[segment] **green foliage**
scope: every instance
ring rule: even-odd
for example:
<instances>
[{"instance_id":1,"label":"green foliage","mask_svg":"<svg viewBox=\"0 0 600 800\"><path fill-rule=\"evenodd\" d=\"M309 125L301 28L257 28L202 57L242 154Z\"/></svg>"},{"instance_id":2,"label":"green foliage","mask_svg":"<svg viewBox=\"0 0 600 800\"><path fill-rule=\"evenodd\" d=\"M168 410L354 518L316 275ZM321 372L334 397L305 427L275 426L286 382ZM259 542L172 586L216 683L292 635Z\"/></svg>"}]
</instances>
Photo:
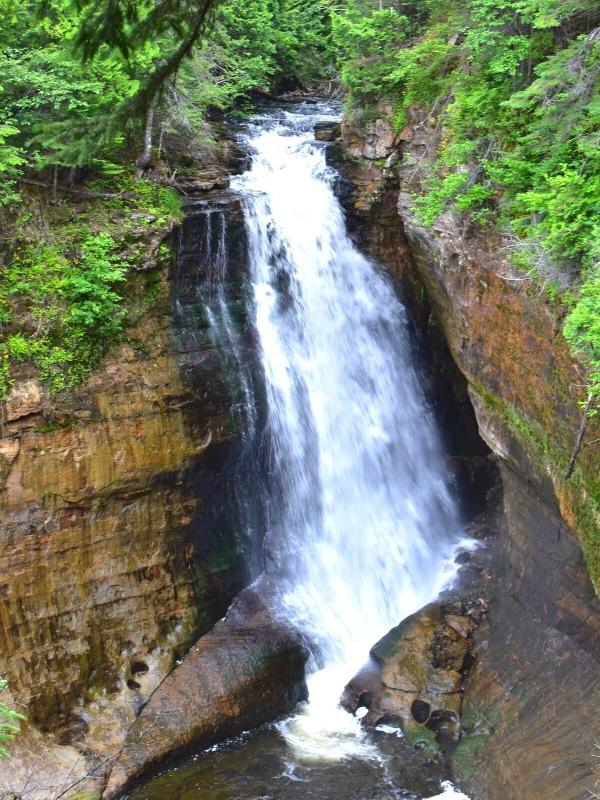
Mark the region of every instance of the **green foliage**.
<instances>
[{"instance_id":1,"label":"green foliage","mask_svg":"<svg viewBox=\"0 0 600 800\"><path fill-rule=\"evenodd\" d=\"M393 71L397 50L406 39L408 31L408 18L392 8L375 9L366 15L354 0L350 0L339 13L332 15L332 36L338 55L342 80L350 91L351 100L357 104L392 96L399 86Z\"/></svg>"},{"instance_id":2,"label":"green foliage","mask_svg":"<svg viewBox=\"0 0 600 800\"><path fill-rule=\"evenodd\" d=\"M462 192L468 181L469 175L465 172L450 173L442 178L437 176L429 181L427 194L417 199L416 204L417 216L422 223L428 226L432 225L445 209L450 199L456 197L458 193Z\"/></svg>"},{"instance_id":3,"label":"green foliage","mask_svg":"<svg viewBox=\"0 0 600 800\"><path fill-rule=\"evenodd\" d=\"M442 135L434 163L425 158L420 166L423 194L415 199L415 211L422 224L431 225L447 209L469 216L472 222L484 224L497 221L524 242L521 266L529 272L547 270L542 279L564 285L580 276L581 298L566 324L565 334L579 353L587 353L595 376L599 367L600 332L593 322L600 254L600 6L590 0L426 0L427 16L409 14L408 31L418 34L404 44L387 32L387 43L375 64L383 70L375 82L364 65L364 51L349 46L357 39L348 22L334 24L334 33L345 38L343 77L351 94L364 104L384 95L394 101L394 127L399 130L413 114L419 114ZM371 25L372 12L362 9L362 21L351 20L359 32ZM545 255L531 259L527 254L528 244ZM359 13L355 0L341 17Z\"/></svg>"},{"instance_id":4,"label":"green foliage","mask_svg":"<svg viewBox=\"0 0 600 800\"><path fill-rule=\"evenodd\" d=\"M155 134L168 145L171 133L185 131L180 150L187 154L189 142L206 140L206 118L216 108L227 112L248 102L254 93L330 75L332 58L328 7L306 0L223 0L211 20L210 35L205 35L212 0L151 0L141 3L130 0L0 0L0 62L0 209L16 240L31 221L11 208L19 202L18 181L25 175L47 184L86 177L89 190L119 195L105 205L122 219L133 205L141 209L135 224L161 229L181 217L179 198L171 189L132 179L128 166L140 152L147 107L154 106ZM62 225L60 243L52 236L26 236L0 275L0 401L7 396L12 365L25 362L35 365L51 393L69 391L86 379L112 343L119 341L125 324L123 285L127 268L146 256L143 241L127 242L126 261L116 254L125 245L102 232L109 220L90 226L78 221Z\"/></svg>"},{"instance_id":5,"label":"green foliage","mask_svg":"<svg viewBox=\"0 0 600 800\"><path fill-rule=\"evenodd\" d=\"M596 396L600 398L600 268L597 268L584 283L576 303L567 316L564 326L564 335L578 353L584 356L591 366L591 385L590 389Z\"/></svg>"},{"instance_id":6,"label":"green foliage","mask_svg":"<svg viewBox=\"0 0 600 800\"><path fill-rule=\"evenodd\" d=\"M170 101L165 120L168 131L184 127L202 133L204 120L211 109L245 111L255 93L268 93L281 88L293 88L306 81L331 77L333 59L329 27L329 16L324 7L309 0L227 0L218 7L210 33L182 65L176 82L166 91Z\"/></svg>"},{"instance_id":7,"label":"green foliage","mask_svg":"<svg viewBox=\"0 0 600 800\"><path fill-rule=\"evenodd\" d=\"M540 217L536 225L537 234L544 243L549 253L559 259L573 259L590 263L593 259L600 258L600 172L596 175L591 175L585 171L576 170L565 165L563 171L556 175L548 175L537 191L531 190L517 195L516 201L520 210ZM522 222L518 222L518 227L522 228Z\"/></svg>"},{"instance_id":8,"label":"green foliage","mask_svg":"<svg viewBox=\"0 0 600 800\"><path fill-rule=\"evenodd\" d=\"M0 700L0 758L8 758L10 754L4 746L10 742L19 730L18 722L25 719L24 716L10 708L6 704ZM7 682L0 678L0 693L7 687Z\"/></svg>"},{"instance_id":9,"label":"green foliage","mask_svg":"<svg viewBox=\"0 0 600 800\"><path fill-rule=\"evenodd\" d=\"M152 63L160 54L158 43L147 44L128 61L105 48L94 63L84 65L73 48L80 24L80 15L69 0L48 0L45 16L39 17L39 0L24 0L18 4L8 0L0 0L3 23L0 33L0 59L2 63L0 98L0 113L8 125L3 134L11 137L6 143L0 130L0 180L11 182L24 167L39 169L49 166L74 166L93 165L94 158L109 159L122 153L128 128L115 129L105 124L117 106L138 91L140 82ZM4 151L10 145L7 159Z\"/></svg>"},{"instance_id":10,"label":"green foliage","mask_svg":"<svg viewBox=\"0 0 600 800\"><path fill-rule=\"evenodd\" d=\"M18 177L19 169L24 162L21 148L12 144L10 139L19 134L19 129L10 124L0 124L0 208L18 201L18 196L15 191L15 178Z\"/></svg>"},{"instance_id":11,"label":"green foliage","mask_svg":"<svg viewBox=\"0 0 600 800\"><path fill-rule=\"evenodd\" d=\"M99 178L89 187L101 194L113 189L113 197L88 199L75 205L65 202L47 206L41 198L28 197L14 223L15 243L0 272L0 401L5 398L10 387L11 370L16 365L25 363L34 366L49 392L56 394L71 391L85 380L111 347L122 340L126 328L135 321L136 310L150 298L136 296L143 288L137 275L147 274L152 238L181 218L180 198L171 188L127 177ZM158 255L164 264L165 253L162 245Z\"/></svg>"},{"instance_id":12,"label":"green foliage","mask_svg":"<svg viewBox=\"0 0 600 800\"><path fill-rule=\"evenodd\" d=\"M124 314L118 286L125 278L126 267L114 253L115 243L107 233L89 234L82 241L75 257L68 259L59 246L31 246L13 260L0 279L0 302L5 310L17 304L24 318L31 320L28 327L8 334L3 343L4 358L10 363L29 361L38 367L42 379L53 393L71 390L89 375L91 369L97 365L109 345L118 339L123 328ZM6 394L6 382L0 391Z\"/></svg>"},{"instance_id":13,"label":"green foliage","mask_svg":"<svg viewBox=\"0 0 600 800\"><path fill-rule=\"evenodd\" d=\"M156 124L165 132L183 126L204 136L204 121L210 109L229 110L256 92L265 92L302 81L331 76L332 55L329 16L326 6L306 0L224 0L213 15L209 34L204 28L213 3L207 0L201 3L173 0L139 3L123 0L0 0L0 14L4 22L0 30L0 207L16 202L15 181L25 169L90 167L99 175L118 175L124 160L133 161L140 150L147 107L154 106Z\"/></svg>"},{"instance_id":14,"label":"green foliage","mask_svg":"<svg viewBox=\"0 0 600 800\"><path fill-rule=\"evenodd\" d=\"M404 50L396 57L393 69L392 79L398 89L398 110L404 112L412 107L424 108L431 105L448 94L452 86L450 78L453 68L458 64L459 48L447 40L449 33L446 25L433 27L423 38Z\"/></svg>"},{"instance_id":15,"label":"green foliage","mask_svg":"<svg viewBox=\"0 0 600 800\"><path fill-rule=\"evenodd\" d=\"M325 3L312 0L280 0L274 5L273 18L273 31L276 48L275 60L278 67L280 84L292 84L296 81L302 83L313 80L330 78L334 77L335 50L331 36L331 16Z\"/></svg>"},{"instance_id":16,"label":"green foliage","mask_svg":"<svg viewBox=\"0 0 600 800\"><path fill-rule=\"evenodd\" d=\"M419 37L404 45L387 29L372 51L360 49L361 33L367 42L376 12L360 14L352 3L334 25L334 33L344 39L343 58L352 61L341 70L350 92L361 97L388 95L395 100L395 128L407 120L408 108L424 110L446 132L434 169L427 182L428 197L417 204L421 220L430 225L446 207L453 206L458 211L485 211L495 201L503 220L523 236L534 235L557 262L582 261L584 268L595 262L600 221L600 40L592 28L600 23L598 9L588 0L455 0L428 0L429 19L420 21ZM383 54L374 62L384 70L375 84L361 60L380 49ZM414 20L407 24L414 31Z\"/></svg>"},{"instance_id":17,"label":"green foliage","mask_svg":"<svg viewBox=\"0 0 600 800\"><path fill-rule=\"evenodd\" d=\"M147 2L138 2L138 0L75 0L75 4L82 12L76 40L78 46L82 49L85 60L90 60L105 46L118 50L126 57L135 54L141 45L162 35L166 31L171 31L181 39L188 38L194 31L198 36L202 31L214 4L212 0L200 0L192 3L179 0L151 0ZM51 5L51 0L45 0L42 6L45 10Z\"/></svg>"}]
</instances>

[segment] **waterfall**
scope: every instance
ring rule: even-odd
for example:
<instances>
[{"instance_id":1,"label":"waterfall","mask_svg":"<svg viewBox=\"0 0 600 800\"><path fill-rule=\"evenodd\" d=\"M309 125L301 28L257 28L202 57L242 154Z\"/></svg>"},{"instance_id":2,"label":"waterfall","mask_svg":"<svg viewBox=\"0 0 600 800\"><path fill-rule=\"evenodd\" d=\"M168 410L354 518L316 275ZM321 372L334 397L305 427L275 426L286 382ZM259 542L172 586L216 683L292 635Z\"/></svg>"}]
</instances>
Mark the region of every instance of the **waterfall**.
<instances>
[{"instance_id":1,"label":"waterfall","mask_svg":"<svg viewBox=\"0 0 600 800\"><path fill-rule=\"evenodd\" d=\"M213 345L219 348L223 358L230 371L235 373L239 382L238 394L241 400L241 409L236 409L244 421L243 430L246 438L252 440L256 433L257 416L256 401L250 373L250 366L244 358L240 332L231 314L230 303L227 293L227 270L229 259L227 244L228 230L226 209L219 206L204 210L205 226L203 253L199 263L208 266L207 280L198 282L198 299L202 304L213 338Z\"/></svg>"},{"instance_id":2,"label":"waterfall","mask_svg":"<svg viewBox=\"0 0 600 800\"><path fill-rule=\"evenodd\" d=\"M255 338L253 321L248 316L253 306L248 297L251 292L247 275L245 226L238 197L229 194L215 195L186 200L184 221L177 233L174 272L174 327L182 375L185 381L216 415L227 409L227 417L223 419L229 441L227 449L221 447L211 467L211 478L205 485L206 494L198 526L199 547L210 548L212 539L219 541L222 548L229 546L231 555L239 559L245 571L244 582L254 579L262 570L262 533L265 529L263 479L260 461L257 457L262 432L261 403L262 387L254 356ZM212 442L210 432L205 443Z\"/></svg>"},{"instance_id":3,"label":"waterfall","mask_svg":"<svg viewBox=\"0 0 600 800\"><path fill-rule=\"evenodd\" d=\"M312 107L260 118L248 127L247 141L253 155L250 170L234 179L234 189L243 197L257 328L266 385L269 436L273 455L269 555L284 584L279 610L305 634L313 652L309 706L281 727L292 746L307 757L336 757L370 752L357 721L336 706L343 685L366 659L373 643L401 620L435 597L452 572L452 553L460 534L460 525L449 489L436 430L412 362L406 312L381 269L358 250L348 235L342 211L334 193L335 174L326 166L324 145L313 140L314 122L332 117L330 111Z\"/></svg>"}]
</instances>

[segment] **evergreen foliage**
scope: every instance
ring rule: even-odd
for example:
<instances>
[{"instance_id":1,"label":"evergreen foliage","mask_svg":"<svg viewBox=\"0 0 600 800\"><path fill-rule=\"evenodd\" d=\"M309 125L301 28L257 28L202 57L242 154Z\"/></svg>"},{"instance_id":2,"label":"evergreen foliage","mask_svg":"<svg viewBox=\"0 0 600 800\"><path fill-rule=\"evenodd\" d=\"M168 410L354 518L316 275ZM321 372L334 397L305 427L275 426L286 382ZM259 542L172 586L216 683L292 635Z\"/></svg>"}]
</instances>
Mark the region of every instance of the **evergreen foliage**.
<instances>
[{"instance_id":1,"label":"evergreen foliage","mask_svg":"<svg viewBox=\"0 0 600 800\"><path fill-rule=\"evenodd\" d=\"M211 33L198 42L213 6L211 0L158 0L146 3L119 0L29 0L0 0L0 17L4 20L0 33L0 208L17 200L15 181L25 170L61 167L84 167L106 172L140 149L146 110L153 104L167 125L176 117L187 118L200 129L209 108L228 111L255 92L267 92L285 82L290 83L327 75L332 56L329 35L329 16L325 8L308 0L225 0L211 16Z\"/></svg>"},{"instance_id":2,"label":"evergreen foliage","mask_svg":"<svg viewBox=\"0 0 600 800\"><path fill-rule=\"evenodd\" d=\"M468 215L473 222L483 224L499 222L520 243L514 261L554 285L581 287L580 299L567 317L564 333L577 351L587 356L597 377L600 366L600 348L598 271L600 267L600 8L595 0L425 0L426 17L408 14L409 40L400 45L398 31L387 27L368 53L346 48L356 37L350 32L361 0L350 0L333 26L333 36L343 55L342 75L350 91L350 102L373 103L383 97L395 103L395 125L399 129L408 123L409 113L425 119L443 135L433 166L421 168L424 193L415 199L416 214L424 225L431 225L447 208ZM376 30L379 11L363 12L362 29ZM596 391L600 391L600 378L591 378Z\"/></svg>"},{"instance_id":3,"label":"evergreen foliage","mask_svg":"<svg viewBox=\"0 0 600 800\"><path fill-rule=\"evenodd\" d=\"M148 109L152 107L154 124L168 144L170 132L185 133L181 145L207 144L205 120L210 113L243 108L255 94L330 75L332 59L328 9L309 0L224 0L215 8L211 0L0 0L0 214L9 240L17 242L0 274L0 401L8 395L11 367L21 362L33 363L51 393L69 392L89 376L111 345L121 340L125 326L126 279L131 263L122 239L113 236L114 223L105 229L82 218L77 224L62 224L61 235L41 232L22 236L28 211L19 212L19 181L32 179L48 186L87 180L88 188L129 198L121 208L117 200L111 203L120 222L128 218L128 206L153 216L158 229L179 215L179 201L173 192L132 178L134 162L142 147Z\"/></svg>"}]
</instances>

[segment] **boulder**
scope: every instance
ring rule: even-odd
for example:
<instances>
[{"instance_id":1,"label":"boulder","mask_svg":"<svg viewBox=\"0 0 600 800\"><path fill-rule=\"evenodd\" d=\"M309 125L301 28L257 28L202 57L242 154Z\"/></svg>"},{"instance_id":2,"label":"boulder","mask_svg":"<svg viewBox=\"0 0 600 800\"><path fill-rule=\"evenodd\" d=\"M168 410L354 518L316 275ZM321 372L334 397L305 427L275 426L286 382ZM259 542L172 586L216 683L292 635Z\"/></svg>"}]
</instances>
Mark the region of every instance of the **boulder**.
<instances>
[{"instance_id":1,"label":"boulder","mask_svg":"<svg viewBox=\"0 0 600 800\"><path fill-rule=\"evenodd\" d=\"M315 124L314 131L316 141L333 142L340 138L341 134L341 124L334 122L323 121Z\"/></svg>"},{"instance_id":2,"label":"boulder","mask_svg":"<svg viewBox=\"0 0 600 800\"><path fill-rule=\"evenodd\" d=\"M179 666L172 672L154 694L128 733L124 746L111 771L104 798L114 798L143 774L153 771L168 759L180 756L192 750L206 747L292 711L296 704L307 696L304 674L306 654L296 635L273 617L266 599L271 590L268 579L260 579L236 599L225 618L195 644Z\"/></svg>"},{"instance_id":3,"label":"boulder","mask_svg":"<svg viewBox=\"0 0 600 800\"><path fill-rule=\"evenodd\" d=\"M368 708L362 723L372 728L382 724L399 723L407 736L413 740L431 741L434 737L443 750L451 749L460 737L460 718L464 675L468 668L473 634L485 611L485 601L453 597L438 602L430 603L395 627L371 648L369 663L346 685L341 703L348 711L355 712L361 706Z\"/></svg>"}]
</instances>

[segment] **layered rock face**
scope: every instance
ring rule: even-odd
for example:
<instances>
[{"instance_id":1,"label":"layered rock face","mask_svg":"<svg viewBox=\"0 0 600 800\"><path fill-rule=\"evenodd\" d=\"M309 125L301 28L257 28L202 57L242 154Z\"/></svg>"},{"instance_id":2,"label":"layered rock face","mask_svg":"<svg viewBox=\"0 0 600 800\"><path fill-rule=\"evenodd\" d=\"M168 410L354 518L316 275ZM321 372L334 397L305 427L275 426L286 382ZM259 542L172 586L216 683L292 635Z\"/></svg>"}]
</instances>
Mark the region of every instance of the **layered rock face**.
<instances>
[{"instance_id":1,"label":"layered rock face","mask_svg":"<svg viewBox=\"0 0 600 800\"><path fill-rule=\"evenodd\" d=\"M135 323L128 333L128 343L112 352L101 370L71 398L53 401L45 395L33 373L24 373L15 382L6 404L0 449L0 675L8 679L13 697L23 704L30 724L54 733L49 741L89 748L102 755L112 752L144 703L194 641L223 615L234 595L248 582L252 542L236 516L240 471L247 468L247 444L242 435L240 391L222 357L221 345L208 337L200 287L215 278L196 240L205 241L207 218L195 207L175 241L180 254L174 263L153 238L143 267L131 278ZM232 283L237 285L244 270L245 253L239 208L220 206L230 216L229 259L235 266Z\"/></svg>"},{"instance_id":2,"label":"layered rock face","mask_svg":"<svg viewBox=\"0 0 600 800\"><path fill-rule=\"evenodd\" d=\"M463 707L463 737L453 760L457 773L477 800L581 800L598 780L596 750L600 729L596 711L600 701L600 606L589 575L598 575L597 449L598 425L590 424L572 476L566 477L581 418L580 402L585 396L580 371L560 334L560 316L538 289L512 270L499 239L473 230L448 213L429 230L419 225L412 212L410 191L418 189L416 164L427 162L435 146L435 136L422 124L416 124L395 137L377 136L380 147L372 147L378 128L361 133L345 125L346 161L341 170L353 192L346 192L358 230L383 225L383 234L369 234L376 245L384 239L393 245L390 253L374 247L403 290L428 343L430 331L442 333L452 358L465 379L481 436L496 456L501 469L504 500L504 532L494 566L489 623L474 634L475 668L469 673ZM389 198L397 215L393 235Z\"/></svg>"},{"instance_id":3,"label":"layered rock face","mask_svg":"<svg viewBox=\"0 0 600 800\"><path fill-rule=\"evenodd\" d=\"M297 703L308 696L303 673L307 655L296 634L273 618L270 608L273 591L268 578L262 578L237 597L225 618L195 644L177 668L157 690L128 733L123 749L112 768L104 798L116 797L140 775L163 764L165 759L180 756L191 749L201 749L293 710Z\"/></svg>"}]
</instances>

